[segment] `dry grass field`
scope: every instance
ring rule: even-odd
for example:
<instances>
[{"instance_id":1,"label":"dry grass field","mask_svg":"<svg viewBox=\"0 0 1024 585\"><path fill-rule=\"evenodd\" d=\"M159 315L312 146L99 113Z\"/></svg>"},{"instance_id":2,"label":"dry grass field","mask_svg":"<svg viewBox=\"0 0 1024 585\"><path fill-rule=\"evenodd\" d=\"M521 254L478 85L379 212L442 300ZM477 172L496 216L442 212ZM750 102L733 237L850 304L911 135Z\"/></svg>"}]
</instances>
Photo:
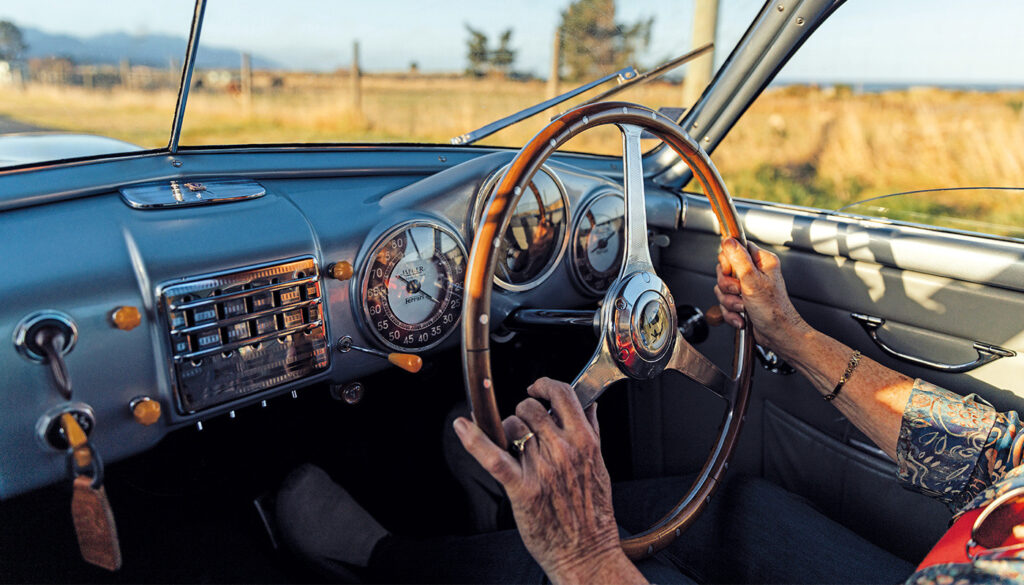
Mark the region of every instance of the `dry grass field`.
<instances>
[{"instance_id":1,"label":"dry grass field","mask_svg":"<svg viewBox=\"0 0 1024 585\"><path fill-rule=\"evenodd\" d=\"M713 156L735 196L834 209L865 198L903 191L949 187L1024 186L1024 91L981 92L920 88L875 93L793 86L768 90L745 115ZM237 95L212 90L192 92L181 141L182 145L293 142L447 142L450 138L539 101L545 96L545 83L447 77L364 76L360 109L354 109L347 82L290 90L256 91L248 105ZM23 90L0 89L0 115L45 127L106 135L149 147L166 145L175 93L31 86ZM950 192L886 203L887 214L968 229L972 220L1003 225L982 230L1024 238L1024 191L991 196ZM622 93L622 99L655 106L679 104L680 87L655 83ZM541 128L550 115L541 115L490 137L483 144L521 145ZM578 137L569 149L618 154L621 146L616 130Z\"/></svg>"}]
</instances>

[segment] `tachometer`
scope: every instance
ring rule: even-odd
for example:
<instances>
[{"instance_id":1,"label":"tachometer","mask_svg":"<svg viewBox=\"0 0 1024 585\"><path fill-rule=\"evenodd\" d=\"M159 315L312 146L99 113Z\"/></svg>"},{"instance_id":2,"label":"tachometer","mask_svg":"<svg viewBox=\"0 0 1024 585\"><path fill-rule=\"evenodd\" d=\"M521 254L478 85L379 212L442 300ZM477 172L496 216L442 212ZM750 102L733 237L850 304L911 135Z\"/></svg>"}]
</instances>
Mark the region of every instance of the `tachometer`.
<instances>
[{"instance_id":1,"label":"tachometer","mask_svg":"<svg viewBox=\"0 0 1024 585\"><path fill-rule=\"evenodd\" d=\"M565 250L568 233L568 199L564 188L550 169L542 167L522 194L501 242L495 272L495 280L498 285L508 290L517 291L527 290L538 285L555 269ZM486 201L504 173L504 168L487 182L477 201L475 217L477 226L483 213Z\"/></svg>"},{"instance_id":2,"label":"tachometer","mask_svg":"<svg viewBox=\"0 0 1024 585\"><path fill-rule=\"evenodd\" d=\"M466 265L466 251L459 237L449 229L428 221L415 221L396 226L377 241L366 260L362 280L361 305L368 329L384 346L400 351L421 351L437 345L456 329L461 314L463 284Z\"/></svg>"},{"instance_id":3,"label":"tachometer","mask_svg":"<svg viewBox=\"0 0 1024 585\"><path fill-rule=\"evenodd\" d=\"M624 199L618 192L608 192L591 199L579 215L572 238L572 257L574 272L580 284L591 294L603 294L618 274L622 261L624 247Z\"/></svg>"}]
</instances>

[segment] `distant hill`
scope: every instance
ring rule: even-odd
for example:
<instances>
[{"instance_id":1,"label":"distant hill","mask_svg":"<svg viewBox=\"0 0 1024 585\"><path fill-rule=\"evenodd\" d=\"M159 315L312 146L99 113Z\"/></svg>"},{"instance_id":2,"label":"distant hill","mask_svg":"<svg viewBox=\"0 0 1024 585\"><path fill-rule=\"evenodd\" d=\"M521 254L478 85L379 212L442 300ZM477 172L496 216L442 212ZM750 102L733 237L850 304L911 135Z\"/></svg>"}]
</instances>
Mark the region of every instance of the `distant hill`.
<instances>
[{"instance_id":1,"label":"distant hill","mask_svg":"<svg viewBox=\"0 0 1024 585\"><path fill-rule=\"evenodd\" d=\"M126 58L133 64L166 67L173 61L180 65L184 60L187 38L156 34L134 35L126 33L108 33L91 37L81 37L65 34L55 34L28 27L21 27L24 40L28 46L25 56L29 58L57 56L70 58L79 64L117 64ZM231 48L205 45L201 40L196 63L197 68L238 68L240 63L240 50ZM279 68L279 64L272 60L258 55L252 55L253 68Z\"/></svg>"}]
</instances>

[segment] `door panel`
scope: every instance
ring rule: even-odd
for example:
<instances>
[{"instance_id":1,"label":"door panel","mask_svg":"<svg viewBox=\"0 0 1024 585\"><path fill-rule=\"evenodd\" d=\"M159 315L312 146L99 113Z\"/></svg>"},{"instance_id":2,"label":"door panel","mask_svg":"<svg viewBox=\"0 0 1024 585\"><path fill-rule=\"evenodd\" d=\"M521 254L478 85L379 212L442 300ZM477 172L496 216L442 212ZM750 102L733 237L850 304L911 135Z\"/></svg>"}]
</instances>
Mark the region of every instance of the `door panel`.
<instances>
[{"instance_id":1,"label":"door panel","mask_svg":"<svg viewBox=\"0 0 1024 585\"><path fill-rule=\"evenodd\" d=\"M1024 408L1024 356L1024 246L1016 243L825 215L803 210L740 202L737 206L749 238L779 254L789 292L802 316L812 325L883 364L911 376L923 378L962 394L976 393L1002 410ZM780 376L756 367L752 404L733 470L764 476L808 498L830 516L900 556L915 562L941 533L950 517L944 506L899 486L895 479L895 466L799 375ZM679 474L697 467L705 454L691 450L719 421L720 406L700 397L680 378L665 376L658 382L633 389L634 453L643 453L638 475ZM716 222L705 199L690 196L683 228L671 234L671 243L660 255L659 271L678 302L706 308L716 302L712 292L719 240ZM984 341L1018 353L962 374L944 373L899 361L882 352L849 314L855 312L887 319L878 336L897 350L936 361L959 363L975 359L974 341ZM722 326L699 348L720 365L729 364L732 332ZM918 535L913 537L891 528L899 525Z\"/></svg>"}]
</instances>

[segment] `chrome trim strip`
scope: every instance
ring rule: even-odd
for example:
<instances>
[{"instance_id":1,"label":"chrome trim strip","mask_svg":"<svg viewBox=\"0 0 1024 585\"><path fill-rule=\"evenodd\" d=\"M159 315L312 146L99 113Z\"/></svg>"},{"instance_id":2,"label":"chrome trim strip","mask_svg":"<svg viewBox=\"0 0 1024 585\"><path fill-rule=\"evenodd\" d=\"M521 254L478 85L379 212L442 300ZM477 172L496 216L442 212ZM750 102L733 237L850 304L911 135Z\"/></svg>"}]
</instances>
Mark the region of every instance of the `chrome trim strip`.
<instances>
[{"instance_id":1,"label":"chrome trim strip","mask_svg":"<svg viewBox=\"0 0 1024 585\"><path fill-rule=\"evenodd\" d=\"M265 285L231 293L208 297L198 300L178 305L171 304L168 310L173 311L185 310L234 299L251 295L254 293L265 291L272 291L294 286L316 282L319 277L314 275L298 279L273 284Z\"/></svg>"},{"instance_id":2,"label":"chrome trim strip","mask_svg":"<svg viewBox=\"0 0 1024 585\"><path fill-rule=\"evenodd\" d=\"M176 355L173 358L175 362L181 362L186 360L200 358L204 356L231 351L240 347L278 338L283 337L302 330L311 330L324 325L323 319L307 323L305 323L288 328L234 342L229 343L212 348L184 354Z\"/></svg>"},{"instance_id":3,"label":"chrome trim strip","mask_svg":"<svg viewBox=\"0 0 1024 585\"><path fill-rule=\"evenodd\" d=\"M260 311L217 320L197 325L170 330L170 335L190 334L209 329L213 329L231 325L249 320L255 318L282 313L291 310L304 308L322 302L321 296Z\"/></svg>"},{"instance_id":4,"label":"chrome trim strip","mask_svg":"<svg viewBox=\"0 0 1024 585\"><path fill-rule=\"evenodd\" d=\"M931 360L901 352L890 346L879 337L878 330L887 323L885 318L853 312L849 315L858 322L878 348L888 355L911 364L947 373L964 373L986 364L1004 357L1014 357L1016 352L994 345L978 341L972 341L973 347L978 355L974 361L957 364L948 364Z\"/></svg>"},{"instance_id":5,"label":"chrome trim strip","mask_svg":"<svg viewBox=\"0 0 1024 585\"><path fill-rule=\"evenodd\" d=\"M177 153L184 114L191 83L206 5L206 0L196 0L190 35L183 67L182 80L179 90L175 114L172 124L171 134L167 148L172 155Z\"/></svg>"}]
</instances>

